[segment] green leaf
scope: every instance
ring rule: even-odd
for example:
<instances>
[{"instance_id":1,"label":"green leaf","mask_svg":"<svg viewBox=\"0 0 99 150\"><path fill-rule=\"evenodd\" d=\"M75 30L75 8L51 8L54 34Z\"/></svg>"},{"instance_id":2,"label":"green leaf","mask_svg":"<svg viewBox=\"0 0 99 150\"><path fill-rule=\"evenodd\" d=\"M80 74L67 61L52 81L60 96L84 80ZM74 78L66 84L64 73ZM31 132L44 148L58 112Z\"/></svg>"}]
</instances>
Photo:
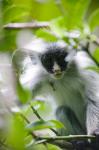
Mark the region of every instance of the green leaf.
<instances>
[{"instance_id":1,"label":"green leaf","mask_svg":"<svg viewBox=\"0 0 99 150\"><path fill-rule=\"evenodd\" d=\"M32 96L30 91L28 89L24 89L18 80L17 85L17 91L20 102L24 104L25 103L30 100Z\"/></svg>"},{"instance_id":2,"label":"green leaf","mask_svg":"<svg viewBox=\"0 0 99 150\"><path fill-rule=\"evenodd\" d=\"M4 31L4 36L3 43L1 43L1 45L0 49L5 50L6 50L6 49L10 51L10 52L16 48L16 39L17 31L15 30L8 30Z\"/></svg>"},{"instance_id":3,"label":"green leaf","mask_svg":"<svg viewBox=\"0 0 99 150\"><path fill-rule=\"evenodd\" d=\"M44 144L36 144L38 145L34 145L30 148L33 150L46 150L46 146L45 148ZM63 150L57 146L50 144L47 143L47 149L50 150Z\"/></svg>"},{"instance_id":4,"label":"green leaf","mask_svg":"<svg viewBox=\"0 0 99 150\"><path fill-rule=\"evenodd\" d=\"M99 48L96 48L95 52L94 50L93 56L98 63L99 63Z\"/></svg>"},{"instance_id":5,"label":"green leaf","mask_svg":"<svg viewBox=\"0 0 99 150\"><path fill-rule=\"evenodd\" d=\"M57 146L50 144L46 145L48 146L48 150L63 150L61 149Z\"/></svg>"},{"instance_id":6,"label":"green leaf","mask_svg":"<svg viewBox=\"0 0 99 150\"><path fill-rule=\"evenodd\" d=\"M25 143L24 139L25 141L26 132L24 123L22 119L19 115L16 115L12 116L10 123L8 135L7 140L8 144L10 145L13 150L25 150Z\"/></svg>"},{"instance_id":7,"label":"green leaf","mask_svg":"<svg viewBox=\"0 0 99 150\"><path fill-rule=\"evenodd\" d=\"M30 130L34 131L35 130L39 130L49 128L63 128L63 127L62 123L56 120L50 120L48 121L37 121L32 123L28 125L27 124L27 129Z\"/></svg>"},{"instance_id":8,"label":"green leaf","mask_svg":"<svg viewBox=\"0 0 99 150\"><path fill-rule=\"evenodd\" d=\"M84 22L84 18L87 10L90 3L90 0L85 0L87 1L83 0L62 0L63 3L63 7L64 5L66 12L67 10L66 17L66 21L65 19L66 25L66 26L69 30L73 29L77 29L81 28Z\"/></svg>"},{"instance_id":9,"label":"green leaf","mask_svg":"<svg viewBox=\"0 0 99 150\"><path fill-rule=\"evenodd\" d=\"M28 9L26 8L28 7L17 5L16 6L14 5L11 6L7 8L9 9L6 9L4 13L4 17L5 23L13 22L20 21L24 21L28 20L28 18L30 14L28 13L30 13Z\"/></svg>"},{"instance_id":10,"label":"green leaf","mask_svg":"<svg viewBox=\"0 0 99 150\"><path fill-rule=\"evenodd\" d=\"M10 2L7 2L6 5L3 3L3 15L4 19L3 20L5 23L17 21L28 21L30 19L30 15L32 7L32 0L20 0L22 1L18 0L10 0Z\"/></svg>"},{"instance_id":11,"label":"green leaf","mask_svg":"<svg viewBox=\"0 0 99 150\"><path fill-rule=\"evenodd\" d=\"M19 22L24 22L31 21L31 16L32 2L34 1L30 0L5 0L1 2L2 5L0 5L1 6L2 6L2 11L1 17L3 17L0 20L2 20L2 26L8 23ZM0 50L9 50L11 51L12 49L16 49L16 37L19 30L14 30L10 29L12 30L5 29L4 31L3 29L3 36L0 48Z\"/></svg>"},{"instance_id":12,"label":"green leaf","mask_svg":"<svg viewBox=\"0 0 99 150\"><path fill-rule=\"evenodd\" d=\"M45 102L40 100L34 100L36 101L31 101L31 106L33 106L35 110L40 110L44 108L45 106Z\"/></svg>"},{"instance_id":13,"label":"green leaf","mask_svg":"<svg viewBox=\"0 0 99 150\"><path fill-rule=\"evenodd\" d=\"M63 38L65 35L66 30L65 17L59 17L50 21L50 27L52 32L59 38Z\"/></svg>"},{"instance_id":14,"label":"green leaf","mask_svg":"<svg viewBox=\"0 0 99 150\"><path fill-rule=\"evenodd\" d=\"M89 18L88 22L90 27L92 31L97 27L99 26L99 9L97 9L97 10L93 12Z\"/></svg>"},{"instance_id":15,"label":"green leaf","mask_svg":"<svg viewBox=\"0 0 99 150\"><path fill-rule=\"evenodd\" d=\"M54 34L52 34L49 30L43 29L38 30L36 33L35 31L36 36L42 38L46 41L56 41L57 40L57 36L56 38Z\"/></svg>"},{"instance_id":16,"label":"green leaf","mask_svg":"<svg viewBox=\"0 0 99 150\"><path fill-rule=\"evenodd\" d=\"M56 127L54 128L64 128L64 126L60 121L56 120L49 120L48 123L51 124L53 124L51 125Z\"/></svg>"},{"instance_id":17,"label":"green leaf","mask_svg":"<svg viewBox=\"0 0 99 150\"><path fill-rule=\"evenodd\" d=\"M34 19L42 21L47 21L57 17L61 15L60 11L53 0L45 0L43 1L33 1L32 10L32 15Z\"/></svg>"},{"instance_id":18,"label":"green leaf","mask_svg":"<svg viewBox=\"0 0 99 150\"><path fill-rule=\"evenodd\" d=\"M95 72L99 73L99 67L95 66L90 66L85 69L96 71Z\"/></svg>"}]
</instances>

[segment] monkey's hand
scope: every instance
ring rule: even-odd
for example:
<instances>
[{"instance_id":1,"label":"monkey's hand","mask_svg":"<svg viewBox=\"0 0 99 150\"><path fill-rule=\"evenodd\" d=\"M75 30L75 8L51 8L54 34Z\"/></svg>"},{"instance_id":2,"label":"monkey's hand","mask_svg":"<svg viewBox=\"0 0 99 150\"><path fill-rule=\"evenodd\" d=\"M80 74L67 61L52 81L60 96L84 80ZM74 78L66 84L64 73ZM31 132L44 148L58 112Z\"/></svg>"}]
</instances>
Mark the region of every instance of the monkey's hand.
<instances>
[{"instance_id":1,"label":"monkey's hand","mask_svg":"<svg viewBox=\"0 0 99 150\"><path fill-rule=\"evenodd\" d=\"M77 140L71 142L73 145L73 149L76 150L88 150L90 147L90 143L86 140L81 140L77 141L79 140L75 141ZM89 149L92 150L94 149Z\"/></svg>"},{"instance_id":2,"label":"monkey's hand","mask_svg":"<svg viewBox=\"0 0 99 150\"><path fill-rule=\"evenodd\" d=\"M94 134L96 136L95 140L91 140L90 145L90 146L92 149L93 150L99 150L99 129L97 129L93 132L93 136Z\"/></svg>"}]
</instances>

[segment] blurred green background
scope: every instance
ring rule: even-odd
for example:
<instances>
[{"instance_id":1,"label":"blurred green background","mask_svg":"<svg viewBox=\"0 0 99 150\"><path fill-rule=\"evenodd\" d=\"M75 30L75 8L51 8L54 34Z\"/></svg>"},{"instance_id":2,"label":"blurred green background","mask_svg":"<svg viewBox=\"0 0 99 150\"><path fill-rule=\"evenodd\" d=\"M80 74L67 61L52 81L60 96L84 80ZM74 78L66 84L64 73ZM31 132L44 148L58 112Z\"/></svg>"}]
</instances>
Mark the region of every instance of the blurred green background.
<instances>
[{"instance_id":1,"label":"blurred green background","mask_svg":"<svg viewBox=\"0 0 99 150\"><path fill-rule=\"evenodd\" d=\"M29 90L23 89L18 80L14 77L16 73L14 72L16 68L13 69L13 66L11 60L11 56L17 47L16 40L18 35L20 31L24 29L24 24L28 22L28 25L32 23L35 27L30 28L26 26L26 29L30 30L32 34L39 38L39 37L47 41L52 41L63 40L69 44L77 47L81 41L88 41L92 42L98 39L99 31L99 0L1 0L0 3L0 63L0 121L0 150L43 150L59 150L60 148L54 145L50 144L44 144L36 145L36 137L28 133L31 131L28 131L27 124L31 126L28 127L34 132L38 130L42 130L44 135L50 135L46 133L46 129L56 128L60 128L63 126L59 122L54 120L45 121L40 118L37 123L37 117L30 107L31 105L42 115L48 113L48 106L40 101L32 102L32 104L28 104L28 99L31 99L31 94ZM15 110L12 112L6 109L15 106L13 101L18 98L26 106ZM93 55L97 62L99 62L99 45L92 50L96 50ZM32 125L29 120L32 113ZM21 25L20 30L16 27ZM15 27L13 23L17 23L17 26ZM16 90L16 83L17 85L17 93ZM75 33L79 33L79 35Z\"/></svg>"}]
</instances>

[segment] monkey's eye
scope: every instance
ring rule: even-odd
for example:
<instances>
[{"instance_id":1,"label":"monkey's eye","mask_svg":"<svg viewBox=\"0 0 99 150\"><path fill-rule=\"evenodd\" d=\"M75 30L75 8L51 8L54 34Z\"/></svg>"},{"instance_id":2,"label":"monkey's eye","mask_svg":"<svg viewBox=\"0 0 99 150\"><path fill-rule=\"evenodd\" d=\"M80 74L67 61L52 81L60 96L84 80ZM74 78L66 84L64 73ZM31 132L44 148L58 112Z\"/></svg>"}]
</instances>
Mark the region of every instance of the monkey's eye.
<instances>
[{"instance_id":1,"label":"monkey's eye","mask_svg":"<svg viewBox=\"0 0 99 150\"><path fill-rule=\"evenodd\" d=\"M67 55L65 54L61 54L56 57L56 58L58 62L63 63L64 62Z\"/></svg>"},{"instance_id":2,"label":"monkey's eye","mask_svg":"<svg viewBox=\"0 0 99 150\"><path fill-rule=\"evenodd\" d=\"M53 58L49 55L44 55L43 57L42 55L41 61L44 67L47 71L52 73L53 71L52 72L53 62Z\"/></svg>"},{"instance_id":3,"label":"monkey's eye","mask_svg":"<svg viewBox=\"0 0 99 150\"><path fill-rule=\"evenodd\" d=\"M67 55L68 54L60 54L57 58L57 62L59 66L60 66L62 71L64 71L65 70L67 66L67 61L66 63L65 59Z\"/></svg>"}]
</instances>

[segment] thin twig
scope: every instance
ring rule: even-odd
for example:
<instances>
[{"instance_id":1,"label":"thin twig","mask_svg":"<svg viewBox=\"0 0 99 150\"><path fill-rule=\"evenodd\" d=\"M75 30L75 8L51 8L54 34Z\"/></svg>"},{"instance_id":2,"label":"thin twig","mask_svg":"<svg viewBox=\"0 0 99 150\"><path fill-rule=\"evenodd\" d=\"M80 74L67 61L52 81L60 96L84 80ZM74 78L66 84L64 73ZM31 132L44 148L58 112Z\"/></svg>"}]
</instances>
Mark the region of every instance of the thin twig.
<instances>
[{"instance_id":1,"label":"thin twig","mask_svg":"<svg viewBox=\"0 0 99 150\"><path fill-rule=\"evenodd\" d=\"M4 141L0 141L0 145L8 150L9 150L8 144L7 146Z\"/></svg>"},{"instance_id":2,"label":"thin twig","mask_svg":"<svg viewBox=\"0 0 99 150\"><path fill-rule=\"evenodd\" d=\"M46 121L39 115L39 114L35 109L34 107L30 105L31 109L32 109L34 114L36 115L38 119L44 122ZM56 130L55 130L51 128L49 129L57 135L59 135Z\"/></svg>"},{"instance_id":3,"label":"thin twig","mask_svg":"<svg viewBox=\"0 0 99 150\"><path fill-rule=\"evenodd\" d=\"M29 125L30 121L21 113L20 114L20 115ZM30 131L29 133L33 136L32 137L36 139L37 137L34 133ZM13 115L15 115L15 114L12 110L8 108L9 112Z\"/></svg>"},{"instance_id":4,"label":"thin twig","mask_svg":"<svg viewBox=\"0 0 99 150\"><path fill-rule=\"evenodd\" d=\"M29 125L30 121L25 117L27 116L24 116L21 112L20 115Z\"/></svg>"},{"instance_id":5,"label":"thin twig","mask_svg":"<svg viewBox=\"0 0 99 150\"><path fill-rule=\"evenodd\" d=\"M30 123L30 122L21 112L20 115L29 125ZM37 138L38 138L33 132L29 131L29 132L32 136L32 137L36 139Z\"/></svg>"},{"instance_id":6,"label":"thin twig","mask_svg":"<svg viewBox=\"0 0 99 150\"><path fill-rule=\"evenodd\" d=\"M32 109L34 114L36 115L39 120L44 121L44 120L39 114L34 107L30 105L31 109Z\"/></svg>"},{"instance_id":7,"label":"thin twig","mask_svg":"<svg viewBox=\"0 0 99 150\"><path fill-rule=\"evenodd\" d=\"M57 141L53 140L55 141L51 140L52 141L47 140L43 139L45 140L40 140L35 142L36 146L38 144L42 144L43 142L46 143L44 142L48 143L58 146L61 148L66 148L64 149L68 148L68 150L72 150L73 148L73 147L72 143L66 141L60 140L61 141Z\"/></svg>"},{"instance_id":8,"label":"thin twig","mask_svg":"<svg viewBox=\"0 0 99 150\"><path fill-rule=\"evenodd\" d=\"M65 140L69 141L74 140L80 140L91 139L95 139L96 137L95 136L87 135L71 135L67 136L60 136L50 137L46 136L44 137L40 137L41 140L45 140L43 139L48 140L53 140L51 141L56 140Z\"/></svg>"},{"instance_id":9,"label":"thin twig","mask_svg":"<svg viewBox=\"0 0 99 150\"><path fill-rule=\"evenodd\" d=\"M53 144L60 147L61 148L65 150L67 149L68 150L73 150L73 144L72 143L61 140L59 141L50 141L47 143Z\"/></svg>"},{"instance_id":10,"label":"thin twig","mask_svg":"<svg viewBox=\"0 0 99 150\"><path fill-rule=\"evenodd\" d=\"M91 140L95 139L95 136L83 135L72 135L68 136L63 136L49 137L41 137L34 143L37 144L42 144L43 142L46 143L44 142L56 145L63 149L67 149L66 148L69 150L73 150L73 145L71 141L80 140L86 140L91 139Z\"/></svg>"},{"instance_id":11,"label":"thin twig","mask_svg":"<svg viewBox=\"0 0 99 150\"><path fill-rule=\"evenodd\" d=\"M99 46L99 39L98 38L92 42L98 46Z\"/></svg>"},{"instance_id":12,"label":"thin twig","mask_svg":"<svg viewBox=\"0 0 99 150\"><path fill-rule=\"evenodd\" d=\"M47 22L25 22L23 23L10 23L3 26L4 29L34 29L45 28L49 28L49 23Z\"/></svg>"},{"instance_id":13,"label":"thin twig","mask_svg":"<svg viewBox=\"0 0 99 150\"><path fill-rule=\"evenodd\" d=\"M89 56L95 63L99 68L99 64L96 60L92 55L89 50L89 43L90 45L89 41L86 46L87 47L84 47L85 50Z\"/></svg>"}]
</instances>

